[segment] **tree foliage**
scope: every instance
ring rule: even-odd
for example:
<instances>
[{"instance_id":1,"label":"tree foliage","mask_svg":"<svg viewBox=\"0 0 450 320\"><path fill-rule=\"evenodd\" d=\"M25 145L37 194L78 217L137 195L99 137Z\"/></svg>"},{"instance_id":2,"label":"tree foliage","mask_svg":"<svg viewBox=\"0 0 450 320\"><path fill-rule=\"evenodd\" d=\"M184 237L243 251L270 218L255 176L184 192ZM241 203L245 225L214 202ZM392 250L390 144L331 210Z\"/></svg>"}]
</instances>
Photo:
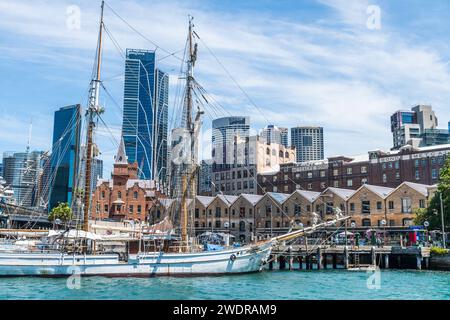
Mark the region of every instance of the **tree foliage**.
<instances>
[{"instance_id":1,"label":"tree foliage","mask_svg":"<svg viewBox=\"0 0 450 320\"><path fill-rule=\"evenodd\" d=\"M54 221L57 219L61 220L62 222L66 222L71 220L73 217L72 209L70 207L68 203L59 203L56 207L52 209L50 214L48 218L49 221Z\"/></svg>"},{"instance_id":2,"label":"tree foliage","mask_svg":"<svg viewBox=\"0 0 450 320\"><path fill-rule=\"evenodd\" d=\"M440 172L438 187L437 191L426 209L419 209L416 213L417 215L414 223L422 225L426 221L430 223L429 229L441 229L442 222L441 221L441 202L440 198L441 194L444 208L444 217L445 227L448 232L450 221L450 157L447 157L446 161L443 167Z\"/></svg>"}]
</instances>

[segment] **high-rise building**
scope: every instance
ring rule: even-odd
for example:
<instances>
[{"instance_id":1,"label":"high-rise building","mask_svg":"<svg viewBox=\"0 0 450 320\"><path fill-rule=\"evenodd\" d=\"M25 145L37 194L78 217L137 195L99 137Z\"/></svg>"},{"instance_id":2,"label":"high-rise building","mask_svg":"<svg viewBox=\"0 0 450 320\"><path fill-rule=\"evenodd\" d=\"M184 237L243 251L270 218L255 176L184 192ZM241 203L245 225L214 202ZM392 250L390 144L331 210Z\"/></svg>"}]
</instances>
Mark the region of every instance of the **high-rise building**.
<instances>
[{"instance_id":1,"label":"high-rise building","mask_svg":"<svg viewBox=\"0 0 450 320\"><path fill-rule=\"evenodd\" d=\"M245 147L249 137L250 131L250 117L234 116L232 117L226 117L213 120L212 125L212 148L213 170L226 168L232 165L245 164L245 157L242 156L245 154Z\"/></svg>"},{"instance_id":2,"label":"high-rise building","mask_svg":"<svg viewBox=\"0 0 450 320\"><path fill-rule=\"evenodd\" d=\"M391 117L391 131L393 135L393 146L392 150L397 150L408 144L414 147L420 147L430 145L441 144L440 141L447 140L442 138L441 132L436 132L438 124L438 120L431 106L425 105L419 105L412 108L411 111L396 111Z\"/></svg>"},{"instance_id":3,"label":"high-rise building","mask_svg":"<svg viewBox=\"0 0 450 320\"><path fill-rule=\"evenodd\" d=\"M198 181L198 193L199 195L208 196L212 195L212 165L213 161L210 159L206 160L202 160L200 166L198 176L199 174Z\"/></svg>"},{"instance_id":4,"label":"high-rise building","mask_svg":"<svg viewBox=\"0 0 450 320\"><path fill-rule=\"evenodd\" d=\"M320 160L324 159L324 144L323 127L318 127L307 126L303 127L299 127L291 128L291 146L295 147L296 151L296 162L303 162Z\"/></svg>"},{"instance_id":5,"label":"high-rise building","mask_svg":"<svg viewBox=\"0 0 450 320\"><path fill-rule=\"evenodd\" d=\"M42 173L42 157L45 153L41 151L28 152L5 152L3 156L4 173L4 177L7 186L10 186L14 192L15 199L17 204L24 207L34 207L37 203L38 184L39 178Z\"/></svg>"},{"instance_id":6,"label":"high-rise building","mask_svg":"<svg viewBox=\"0 0 450 320\"><path fill-rule=\"evenodd\" d=\"M137 162L139 167L138 174L141 179L155 179L165 183L167 167L167 141L168 119L168 91L169 84L168 75L156 68L155 51L131 49L126 50L124 94L124 106L122 132L129 163Z\"/></svg>"},{"instance_id":7,"label":"high-rise building","mask_svg":"<svg viewBox=\"0 0 450 320\"><path fill-rule=\"evenodd\" d=\"M274 143L282 145L286 147L288 147L288 129L286 128L280 128L276 126L272 125L268 125L267 127L263 129L261 133L261 136L264 140L265 138L268 143Z\"/></svg>"},{"instance_id":8,"label":"high-rise building","mask_svg":"<svg viewBox=\"0 0 450 320\"><path fill-rule=\"evenodd\" d=\"M72 205L73 193L78 183L78 171L80 148L81 120L81 105L73 105L62 108L55 112L54 116L53 139L53 143L51 159L51 170L49 190L50 190L50 196L48 209L50 210L58 205L58 203L68 203Z\"/></svg>"}]
</instances>

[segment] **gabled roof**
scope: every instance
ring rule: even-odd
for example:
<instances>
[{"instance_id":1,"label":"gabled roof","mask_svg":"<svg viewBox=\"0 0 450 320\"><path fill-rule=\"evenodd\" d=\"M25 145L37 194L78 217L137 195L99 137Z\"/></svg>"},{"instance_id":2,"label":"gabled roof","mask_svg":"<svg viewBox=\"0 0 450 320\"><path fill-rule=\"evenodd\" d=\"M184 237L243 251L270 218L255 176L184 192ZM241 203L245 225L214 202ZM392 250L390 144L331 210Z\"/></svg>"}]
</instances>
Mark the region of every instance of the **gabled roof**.
<instances>
[{"instance_id":1,"label":"gabled roof","mask_svg":"<svg viewBox=\"0 0 450 320\"><path fill-rule=\"evenodd\" d=\"M335 194L341 198L345 200L347 200L357 191L355 190L347 189L343 189L339 188L329 187L323 192L329 191Z\"/></svg>"},{"instance_id":2,"label":"gabled roof","mask_svg":"<svg viewBox=\"0 0 450 320\"><path fill-rule=\"evenodd\" d=\"M355 192L352 196L354 195L364 188L376 194L382 198L385 199L389 194L395 190L394 188L390 188L381 186L370 185L368 184L364 184L356 191Z\"/></svg>"},{"instance_id":3,"label":"gabled roof","mask_svg":"<svg viewBox=\"0 0 450 320\"><path fill-rule=\"evenodd\" d=\"M397 189L404 185L406 185L420 193L425 196L428 196L428 189L432 187L434 187L433 186L421 184L406 181L402 183Z\"/></svg>"},{"instance_id":4,"label":"gabled roof","mask_svg":"<svg viewBox=\"0 0 450 320\"><path fill-rule=\"evenodd\" d=\"M319 192L310 191L304 190L297 190L285 199L287 200L283 201L285 202L293 196L298 195L299 195L304 198L311 203L312 203L319 197L321 193Z\"/></svg>"},{"instance_id":5,"label":"gabled roof","mask_svg":"<svg viewBox=\"0 0 450 320\"><path fill-rule=\"evenodd\" d=\"M175 201L174 199L162 198L163 199L158 199L159 203L166 209L168 209Z\"/></svg>"},{"instance_id":6,"label":"gabled roof","mask_svg":"<svg viewBox=\"0 0 450 320\"><path fill-rule=\"evenodd\" d=\"M205 208L207 208L215 199L215 197L203 196L196 196L196 200Z\"/></svg>"},{"instance_id":7,"label":"gabled roof","mask_svg":"<svg viewBox=\"0 0 450 320\"><path fill-rule=\"evenodd\" d=\"M241 198L245 199L248 202L253 206L255 206L260 200L263 196L259 195L251 194L241 194L232 204L233 206L235 202L236 202Z\"/></svg>"},{"instance_id":8,"label":"gabled roof","mask_svg":"<svg viewBox=\"0 0 450 320\"><path fill-rule=\"evenodd\" d=\"M274 200L276 202L281 205L290 195L290 194L279 193L273 192L268 192L259 200L261 201L264 197L268 196Z\"/></svg>"},{"instance_id":9,"label":"gabled roof","mask_svg":"<svg viewBox=\"0 0 450 320\"><path fill-rule=\"evenodd\" d=\"M238 197L239 196L225 195L220 194L215 197L218 199L219 199L229 207L233 204Z\"/></svg>"}]
</instances>

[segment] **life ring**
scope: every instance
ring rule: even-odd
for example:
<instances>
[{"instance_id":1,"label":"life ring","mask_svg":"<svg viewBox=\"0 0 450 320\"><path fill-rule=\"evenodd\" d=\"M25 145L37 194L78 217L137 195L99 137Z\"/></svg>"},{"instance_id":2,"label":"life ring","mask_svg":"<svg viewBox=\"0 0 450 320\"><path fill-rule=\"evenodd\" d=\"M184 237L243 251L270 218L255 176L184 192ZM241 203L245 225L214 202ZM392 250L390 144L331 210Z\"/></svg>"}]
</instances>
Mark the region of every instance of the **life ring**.
<instances>
[{"instance_id":1,"label":"life ring","mask_svg":"<svg viewBox=\"0 0 450 320\"><path fill-rule=\"evenodd\" d=\"M230 260L233 261L237 260L236 259L236 255L234 254L233 254L230 256Z\"/></svg>"}]
</instances>

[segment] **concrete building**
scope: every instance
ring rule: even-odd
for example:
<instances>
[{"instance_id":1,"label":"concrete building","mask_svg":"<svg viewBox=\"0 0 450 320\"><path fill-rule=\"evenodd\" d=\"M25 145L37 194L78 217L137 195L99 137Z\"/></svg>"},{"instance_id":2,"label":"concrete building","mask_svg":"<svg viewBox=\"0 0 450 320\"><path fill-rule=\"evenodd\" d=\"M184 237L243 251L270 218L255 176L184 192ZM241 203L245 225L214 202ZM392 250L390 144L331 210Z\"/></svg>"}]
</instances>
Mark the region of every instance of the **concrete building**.
<instances>
[{"instance_id":1,"label":"concrete building","mask_svg":"<svg viewBox=\"0 0 450 320\"><path fill-rule=\"evenodd\" d=\"M438 124L438 120L431 106L427 105L419 105L412 108L411 111L396 111L391 117L391 131L393 135L393 146L392 150L397 150L406 145L410 145L414 147L420 147L437 145L442 144L448 144L450 139L448 130L442 130L437 128Z\"/></svg>"},{"instance_id":2,"label":"concrete building","mask_svg":"<svg viewBox=\"0 0 450 320\"><path fill-rule=\"evenodd\" d=\"M250 194L256 194L258 189L257 182L257 175L269 172L278 172L281 164L291 163L295 163L295 149L291 147L287 148L281 145L273 143L268 144L265 139L258 136L253 136L246 139L244 150L242 155L244 159L237 164L225 166L213 166L212 177L213 191L213 195L222 193L225 194L239 195L243 193ZM237 152L238 157L242 156Z\"/></svg>"},{"instance_id":3,"label":"concrete building","mask_svg":"<svg viewBox=\"0 0 450 320\"><path fill-rule=\"evenodd\" d=\"M260 136L264 139L269 143L273 143L283 145L284 147L288 147L288 129L286 128L281 128L274 125L268 125L267 127L262 130Z\"/></svg>"},{"instance_id":4,"label":"concrete building","mask_svg":"<svg viewBox=\"0 0 450 320\"><path fill-rule=\"evenodd\" d=\"M324 142L323 127L296 127L291 129L291 146L295 147L296 151L296 162L304 162L320 160L324 159Z\"/></svg>"}]
</instances>

